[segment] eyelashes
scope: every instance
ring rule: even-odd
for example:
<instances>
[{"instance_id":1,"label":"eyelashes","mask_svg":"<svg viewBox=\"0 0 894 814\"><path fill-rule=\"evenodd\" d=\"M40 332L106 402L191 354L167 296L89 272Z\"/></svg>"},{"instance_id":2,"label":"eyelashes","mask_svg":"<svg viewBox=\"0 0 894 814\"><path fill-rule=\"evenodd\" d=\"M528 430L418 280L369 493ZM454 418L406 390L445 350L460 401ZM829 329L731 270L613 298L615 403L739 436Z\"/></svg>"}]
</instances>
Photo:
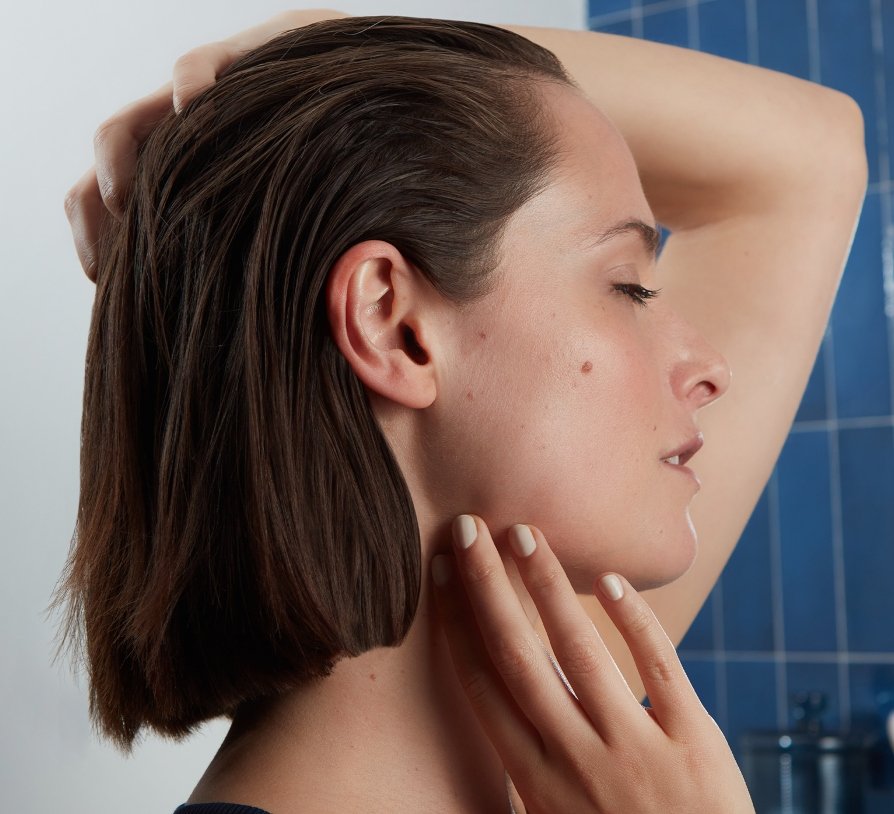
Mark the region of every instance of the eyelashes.
<instances>
[{"instance_id":1,"label":"eyelashes","mask_svg":"<svg viewBox=\"0 0 894 814\"><path fill-rule=\"evenodd\" d=\"M657 297L662 289L650 290L638 284L630 283L614 284L614 289L624 294L629 298L644 308L647 307L647 300Z\"/></svg>"}]
</instances>

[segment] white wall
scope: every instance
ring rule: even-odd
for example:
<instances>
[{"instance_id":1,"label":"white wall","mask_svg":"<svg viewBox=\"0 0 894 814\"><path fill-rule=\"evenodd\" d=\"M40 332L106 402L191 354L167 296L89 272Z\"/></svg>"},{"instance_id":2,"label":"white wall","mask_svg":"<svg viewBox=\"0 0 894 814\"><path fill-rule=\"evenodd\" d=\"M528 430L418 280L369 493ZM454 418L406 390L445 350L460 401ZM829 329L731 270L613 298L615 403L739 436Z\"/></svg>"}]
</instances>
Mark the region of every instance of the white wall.
<instances>
[{"instance_id":1,"label":"white wall","mask_svg":"<svg viewBox=\"0 0 894 814\"><path fill-rule=\"evenodd\" d=\"M0 811L37 812L164 814L186 799L227 731L223 718L207 724L202 732L180 745L148 736L128 761L97 737L88 723L86 674L75 680L66 661L50 664L59 617L44 613L68 551L77 508L79 436L84 356L94 288L80 269L63 206L64 194L93 162L92 135L102 119L168 81L175 58L196 45L225 37L291 6L263 0L250 4L233 0L156 0L139 5L120 0L77 2L22 0L6 6L0 54L0 357L0 531L3 559L0 571L0 691L4 703L0 731ZM385 13L583 29L584 0L394 0L378 3L358 1L333 4L352 15Z\"/></svg>"}]
</instances>

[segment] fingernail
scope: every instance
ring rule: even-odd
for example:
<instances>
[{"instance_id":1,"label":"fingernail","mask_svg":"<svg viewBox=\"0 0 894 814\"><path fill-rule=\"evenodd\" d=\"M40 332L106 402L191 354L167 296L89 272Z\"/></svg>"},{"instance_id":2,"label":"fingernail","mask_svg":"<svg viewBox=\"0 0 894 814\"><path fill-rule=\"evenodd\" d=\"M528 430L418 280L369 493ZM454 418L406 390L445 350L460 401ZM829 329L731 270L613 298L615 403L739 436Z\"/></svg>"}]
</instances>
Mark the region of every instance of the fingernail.
<instances>
[{"instance_id":1,"label":"fingernail","mask_svg":"<svg viewBox=\"0 0 894 814\"><path fill-rule=\"evenodd\" d=\"M469 548L475 541L477 537L477 526L474 518L467 514L463 514L455 518L453 525L453 533L455 542L463 549Z\"/></svg>"},{"instance_id":2,"label":"fingernail","mask_svg":"<svg viewBox=\"0 0 894 814\"><path fill-rule=\"evenodd\" d=\"M523 524L516 524L511 527L510 543L517 556L521 558L525 558L531 555L536 547L536 542L534 537L528 526Z\"/></svg>"},{"instance_id":3,"label":"fingernail","mask_svg":"<svg viewBox=\"0 0 894 814\"><path fill-rule=\"evenodd\" d=\"M623 588L621 582L615 574L607 574L600 578L598 583L601 590L606 597L615 601L619 600L623 595Z\"/></svg>"},{"instance_id":4,"label":"fingernail","mask_svg":"<svg viewBox=\"0 0 894 814\"><path fill-rule=\"evenodd\" d=\"M436 585L442 586L448 582L452 573L452 566L449 559L446 555L437 555L432 558L431 565L432 576Z\"/></svg>"}]
</instances>

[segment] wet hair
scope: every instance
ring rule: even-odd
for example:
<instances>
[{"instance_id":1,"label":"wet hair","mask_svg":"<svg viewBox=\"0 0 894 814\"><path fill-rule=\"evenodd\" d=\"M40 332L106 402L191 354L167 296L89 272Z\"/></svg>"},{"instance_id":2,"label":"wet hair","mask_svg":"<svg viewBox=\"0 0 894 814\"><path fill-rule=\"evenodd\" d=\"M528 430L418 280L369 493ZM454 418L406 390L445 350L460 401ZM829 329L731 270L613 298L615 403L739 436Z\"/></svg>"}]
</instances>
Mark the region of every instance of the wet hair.
<instances>
[{"instance_id":1,"label":"wet hair","mask_svg":"<svg viewBox=\"0 0 894 814\"><path fill-rule=\"evenodd\" d=\"M180 113L165 115L141 146L123 220L106 219L99 239L96 295L86 351L77 522L53 604L67 603L61 647L71 640L87 658L90 717L100 734L128 754L142 726L178 740L208 718L233 717L240 706L328 676L338 659L401 643L415 616L421 585L421 549L414 505L401 470L372 412L365 389L331 338L325 299L327 274L346 249L369 238L391 243L445 299L461 308L496 289L502 230L513 212L545 186L559 154L559 125L547 110L542 83L575 84L553 53L508 30L478 23L391 16L328 20L292 30L241 56Z\"/></svg>"}]
</instances>

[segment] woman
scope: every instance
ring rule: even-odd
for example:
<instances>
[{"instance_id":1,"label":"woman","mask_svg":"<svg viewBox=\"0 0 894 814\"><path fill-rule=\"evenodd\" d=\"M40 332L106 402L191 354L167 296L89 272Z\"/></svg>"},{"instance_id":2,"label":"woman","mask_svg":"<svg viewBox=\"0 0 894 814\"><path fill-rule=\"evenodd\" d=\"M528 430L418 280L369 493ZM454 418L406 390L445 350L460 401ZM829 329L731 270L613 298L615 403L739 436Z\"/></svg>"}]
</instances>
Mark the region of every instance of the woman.
<instances>
[{"instance_id":1,"label":"woman","mask_svg":"<svg viewBox=\"0 0 894 814\"><path fill-rule=\"evenodd\" d=\"M217 80L170 111L172 84L106 123L99 131L97 162L66 203L85 267L98 284L87 362L78 537L66 576L70 632L83 622L91 674L91 712L105 734L127 751L143 725L177 737L218 714L234 719L227 738L180 814L349 810L487 812L505 808L504 766L526 811L752 811L729 746L692 691L673 650L721 570L772 469L815 358L866 189L860 110L844 95L787 76L684 50L605 35L395 17L347 18L324 12L286 16L177 62L179 92ZM100 199L119 215L103 224L94 266L88 256ZM125 140L146 136L129 193ZM688 510L700 481L683 466L703 440L701 500ZM657 263L659 221L673 232ZM569 694L550 668L550 649L564 672ZM636 589L646 589L670 640ZM123 163L107 185L101 162ZM545 654L532 623L549 637Z\"/></svg>"}]
</instances>

